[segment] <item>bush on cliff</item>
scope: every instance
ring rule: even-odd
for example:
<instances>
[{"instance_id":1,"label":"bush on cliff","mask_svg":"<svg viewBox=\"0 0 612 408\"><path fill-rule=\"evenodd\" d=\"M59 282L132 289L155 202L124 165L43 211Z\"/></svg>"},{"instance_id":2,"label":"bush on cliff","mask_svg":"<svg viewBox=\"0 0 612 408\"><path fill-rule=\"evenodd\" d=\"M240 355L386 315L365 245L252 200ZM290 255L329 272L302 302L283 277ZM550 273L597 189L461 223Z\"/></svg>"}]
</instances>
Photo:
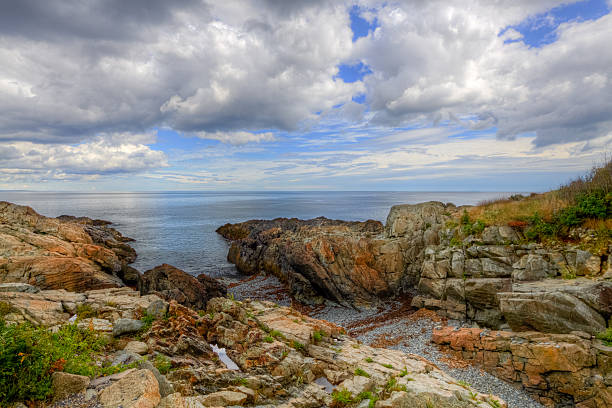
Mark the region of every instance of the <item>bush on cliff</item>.
<instances>
[{"instance_id":1,"label":"bush on cliff","mask_svg":"<svg viewBox=\"0 0 612 408\"><path fill-rule=\"evenodd\" d=\"M8 324L0 317L0 406L12 401L35 400L47 399L51 391L51 374L56 371L62 371L70 373L89 376L104 375L120 371L126 367L102 367L96 363L96 357L107 347L108 341L103 337L92 331L81 330L75 325L63 325L55 334L44 328L35 327L28 323L18 324Z\"/></svg>"},{"instance_id":2,"label":"bush on cliff","mask_svg":"<svg viewBox=\"0 0 612 408\"><path fill-rule=\"evenodd\" d=\"M579 177L557 190L542 194L533 194L527 197L520 196L484 202L469 210L469 215L462 216L462 221L466 218L479 219L484 221L487 225L508 225L525 228L525 235L528 240L563 239L567 237L571 229L580 226L585 226L592 230L605 230L610 231L612 227L612 159L601 166L593 168L590 173L583 177ZM608 240L611 234L599 231L598 235Z\"/></svg>"}]
</instances>

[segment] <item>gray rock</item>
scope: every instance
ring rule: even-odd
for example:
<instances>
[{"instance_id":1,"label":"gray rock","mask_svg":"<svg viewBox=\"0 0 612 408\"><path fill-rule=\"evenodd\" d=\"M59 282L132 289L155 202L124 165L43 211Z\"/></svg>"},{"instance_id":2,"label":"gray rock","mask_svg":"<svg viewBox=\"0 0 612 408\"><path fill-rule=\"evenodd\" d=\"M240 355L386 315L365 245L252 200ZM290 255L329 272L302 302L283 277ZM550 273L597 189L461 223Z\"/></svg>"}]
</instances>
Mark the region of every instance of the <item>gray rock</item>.
<instances>
[{"instance_id":1,"label":"gray rock","mask_svg":"<svg viewBox=\"0 0 612 408\"><path fill-rule=\"evenodd\" d=\"M554 292L542 292L520 293L502 293L498 294L501 312L513 331L533 330L551 333L569 333L573 331L583 331L593 335L606 329L606 323L603 317L579 299L566 293Z\"/></svg>"},{"instance_id":2,"label":"gray rock","mask_svg":"<svg viewBox=\"0 0 612 408\"><path fill-rule=\"evenodd\" d=\"M147 308L147 314L151 315L152 316L156 318L154 319L160 319L164 318L168 310L168 304L167 302L160 299L152 302Z\"/></svg>"},{"instance_id":3,"label":"gray rock","mask_svg":"<svg viewBox=\"0 0 612 408\"><path fill-rule=\"evenodd\" d=\"M144 355L148 353L149 348L147 344L143 342L139 341L131 341L124 347L123 351L129 351L140 355Z\"/></svg>"},{"instance_id":4,"label":"gray rock","mask_svg":"<svg viewBox=\"0 0 612 408\"><path fill-rule=\"evenodd\" d=\"M52 392L54 401L58 401L64 399L69 396L75 394L85 391L85 390L90 383L90 377L61 372L55 372L51 375L52 387Z\"/></svg>"},{"instance_id":5,"label":"gray rock","mask_svg":"<svg viewBox=\"0 0 612 408\"><path fill-rule=\"evenodd\" d=\"M442 299L445 291L446 279L436 279L420 278L418 286L418 291L423 294L428 295L436 299Z\"/></svg>"},{"instance_id":6,"label":"gray rock","mask_svg":"<svg viewBox=\"0 0 612 408\"><path fill-rule=\"evenodd\" d=\"M521 257L519 262L515 263L513 266L512 278L516 281L535 281L545 279L545 278L555 276L557 272L556 268L544 259L543 255L531 254L531 253Z\"/></svg>"},{"instance_id":7,"label":"gray rock","mask_svg":"<svg viewBox=\"0 0 612 408\"><path fill-rule=\"evenodd\" d=\"M117 352L112 362L111 366L123 365L127 365L141 360L143 358L139 354L129 351L122 350Z\"/></svg>"},{"instance_id":8,"label":"gray rock","mask_svg":"<svg viewBox=\"0 0 612 408\"><path fill-rule=\"evenodd\" d=\"M15 282L17 283L4 283L0 284L0 292L16 292L33 293L37 293L41 290L34 286L28 284Z\"/></svg>"},{"instance_id":9,"label":"gray rock","mask_svg":"<svg viewBox=\"0 0 612 408\"><path fill-rule=\"evenodd\" d=\"M520 240L520 235L512 228L508 226L492 226L487 228L483 231L482 238L483 242L490 244L497 244L518 243Z\"/></svg>"},{"instance_id":10,"label":"gray rock","mask_svg":"<svg viewBox=\"0 0 612 408\"><path fill-rule=\"evenodd\" d=\"M143 328L144 324L141 320L129 319L122 318L115 321L113 327L113 336L117 337L125 334L137 332Z\"/></svg>"},{"instance_id":11,"label":"gray rock","mask_svg":"<svg viewBox=\"0 0 612 408\"><path fill-rule=\"evenodd\" d=\"M499 301L497 296L499 292L505 292L513 290L510 278L471 278L465 280L465 297L467 302L473 306L480 309L497 308Z\"/></svg>"}]
</instances>

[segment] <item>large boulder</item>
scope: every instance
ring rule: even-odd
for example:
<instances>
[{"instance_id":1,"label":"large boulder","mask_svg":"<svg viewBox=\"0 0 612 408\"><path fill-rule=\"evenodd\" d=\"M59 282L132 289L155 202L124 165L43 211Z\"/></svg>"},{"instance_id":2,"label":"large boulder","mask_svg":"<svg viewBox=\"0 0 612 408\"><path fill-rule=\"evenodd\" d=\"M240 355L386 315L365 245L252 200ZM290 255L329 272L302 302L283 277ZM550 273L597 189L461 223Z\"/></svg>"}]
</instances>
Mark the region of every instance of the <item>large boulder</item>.
<instances>
[{"instance_id":1,"label":"large boulder","mask_svg":"<svg viewBox=\"0 0 612 408\"><path fill-rule=\"evenodd\" d=\"M580 331L592 334L596 334L606 329L606 322L602 316L582 301L570 294L559 292L532 292L526 293L513 292L509 293L499 293L500 310L508 324L515 331L535 330L550 333L569 333L573 331Z\"/></svg>"},{"instance_id":2,"label":"large boulder","mask_svg":"<svg viewBox=\"0 0 612 408\"><path fill-rule=\"evenodd\" d=\"M84 392L90 382L90 378L86 376L71 374L63 372L54 372L51 377L52 385L51 383L53 398L56 402L74 394Z\"/></svg>"},{"instance_id":3,"label":"large boulder","mask_svg":"<svg viewBox=\"0 0 612 408\"><path fill-rule=\"evenodd\" d=\"M153 373L145 369L132 372L125 376L115 383L104 389L99 393L99 399L104 408L154 408L160 403L161 399L158 383Z\"/></svg>"},{"instance_id":4,"label":"large boulder","mask_svg":"<svg viewBox=\"0 0 612 408\"><path fill-rule=\"evenodd\" d=\"M208 301L212 298L217 297L224 297L227 293L227 287L216 280L201 274L197 279L185 272L173 266L167 264L163 264L145 272L141 278L140 287L140 292L142 295L149 294L155 294L167 300L174 300L184 305L197 310L204 310Z\"/></svg>"}]
</instances>

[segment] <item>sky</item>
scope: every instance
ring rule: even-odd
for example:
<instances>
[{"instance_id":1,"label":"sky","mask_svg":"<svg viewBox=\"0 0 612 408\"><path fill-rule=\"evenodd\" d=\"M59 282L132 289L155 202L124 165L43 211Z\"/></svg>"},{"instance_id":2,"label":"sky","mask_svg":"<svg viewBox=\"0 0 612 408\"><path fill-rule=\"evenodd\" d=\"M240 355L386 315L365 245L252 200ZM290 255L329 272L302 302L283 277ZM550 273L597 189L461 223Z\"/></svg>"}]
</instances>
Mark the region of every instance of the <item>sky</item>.
<instances>
[{"instance_id":1,"label":"sky","mask_svg":"<svg viewBox=\"0 0 612 408\"><path fill-rule=\"evenodd\" d=\"M612 0L559 1L555 0L409 0L401 1L351 0L175 0L57 0L2 0L0 6L0 189L70 191L272 190L487 191L544 191L558 186L608 157L612 151Z\"/></svg>"}]
</instances>

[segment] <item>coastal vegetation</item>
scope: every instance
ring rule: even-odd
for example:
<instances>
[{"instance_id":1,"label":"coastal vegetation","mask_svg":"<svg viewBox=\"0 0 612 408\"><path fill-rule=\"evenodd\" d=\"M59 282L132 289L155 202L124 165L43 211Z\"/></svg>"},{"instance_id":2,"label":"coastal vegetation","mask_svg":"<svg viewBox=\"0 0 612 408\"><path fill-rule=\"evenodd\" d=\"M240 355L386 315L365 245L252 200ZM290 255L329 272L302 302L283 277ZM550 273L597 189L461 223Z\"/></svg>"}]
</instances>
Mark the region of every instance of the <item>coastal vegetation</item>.
<instances>
[{"instance_id":1,"label":"coastal vegetation","mask_svg":"<svg viewBox=\"0 0 612 408\"><path fill-rule=\"evenodd\" d=\"M458 222L464 235L478 234L488 225L507 225L523 232L526 240L538 242L563 241L578 241L580 237L571 236L572 229L582 228L591 232L588 241L589 248L597 253L603 252L612 240L612 158L600 166L595 166L589 173L570 182L556 190L540 194L525 196L519 194L505 198L483 202L464 211Z\"/></svg>"},{"instance_id":2,"label":"coastal vegetation","mask_svg":"<svg viewBox=\"0 0 612 408\"><path fill-rule=\"evenodd\" d=\"M109 348L109 340L95 331L79 329L76 324L63 325L55 333L43 327L35 327L29 323L9 324L0 315L0 404L28 399L35 400L45 400L51 393L51 375L57 371L93 377L113 374L132 367L128 365L113 366L100 364L97 359Z\"/></svg>"}]
</instances>

